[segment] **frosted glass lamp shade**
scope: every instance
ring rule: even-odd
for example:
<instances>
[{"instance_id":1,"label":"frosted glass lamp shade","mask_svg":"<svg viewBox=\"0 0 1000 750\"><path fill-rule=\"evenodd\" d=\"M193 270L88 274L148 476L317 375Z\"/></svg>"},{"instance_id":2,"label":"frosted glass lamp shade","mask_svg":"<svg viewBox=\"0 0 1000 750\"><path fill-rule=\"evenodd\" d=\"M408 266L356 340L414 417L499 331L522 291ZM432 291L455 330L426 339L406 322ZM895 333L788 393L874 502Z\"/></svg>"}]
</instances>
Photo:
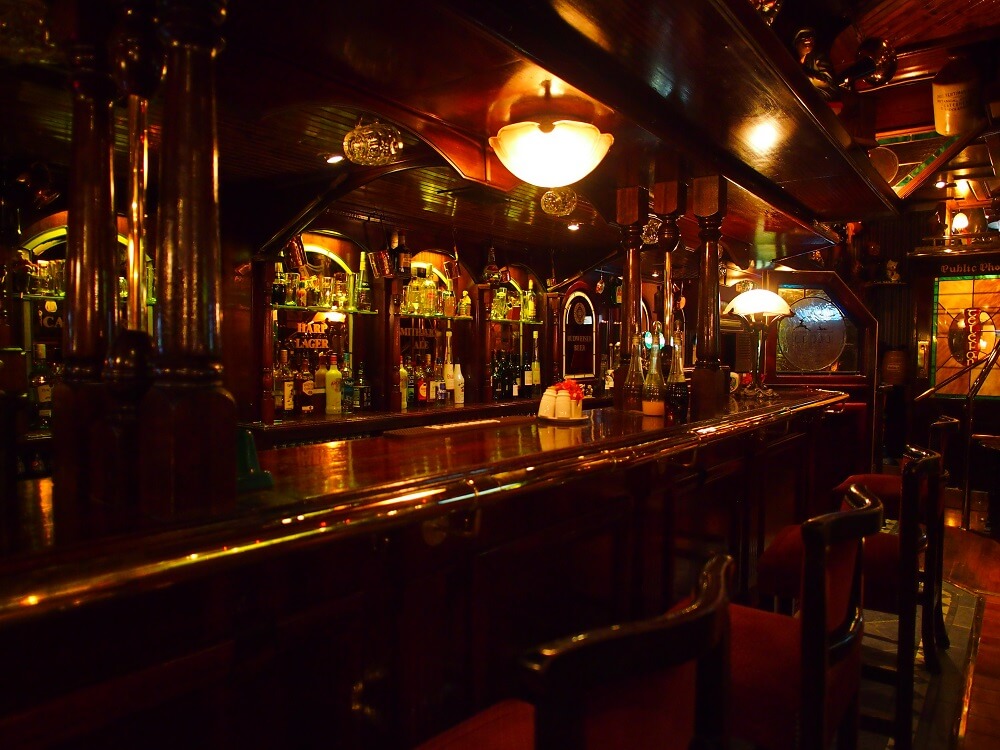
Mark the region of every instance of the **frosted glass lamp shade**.
<instances>
[{"instance_id":1,"label":"frosted glass lamp shade","mask_svg":"<svg viewBox=\"0 0 1000 750\"><path fill-rule=\"evenodd\" d=\"M791 312L787 303L776 293L763 289L752 289L737 296L726 307L723 314L733 314L742 318L751 324L767 324L780 317L790 316Z\"/></svg>"},{"instance_id":2,"label":"frosted glass lamp shade","mask_svg":"<svg viewBox=\"0 0 1000 750\"><path fill-rule=\"evenodd\" d=\"M501 128L496 136L489 139L490 144L505 167L517 178L531 185L548 188L562 187L578 181L591 172L602 160L613 142L613 136L602 133L592 124L571 120L556 120L550 128L538 122L517 122Z\"/></svg>"}]
</instances>

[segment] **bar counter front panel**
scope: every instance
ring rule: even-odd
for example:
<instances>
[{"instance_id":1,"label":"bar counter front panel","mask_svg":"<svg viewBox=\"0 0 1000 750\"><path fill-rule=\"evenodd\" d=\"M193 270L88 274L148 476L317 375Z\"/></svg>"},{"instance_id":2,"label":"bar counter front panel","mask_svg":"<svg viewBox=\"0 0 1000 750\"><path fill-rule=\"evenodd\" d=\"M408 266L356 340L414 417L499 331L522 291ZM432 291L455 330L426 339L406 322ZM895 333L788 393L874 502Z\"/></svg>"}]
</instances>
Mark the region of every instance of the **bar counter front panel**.
<instances>
[{"instance_id":1,"label":"bar counter front panel","mask_svg":"<svg viewBox=\"0 0 1000 750\"><path fill-rule=\"evenodd\" d=\"M717 548L736 556L738 597L752 595L755 555L771 531L799 513L810 495L830 479L815 472L835 450L825 442L844 394L799 389L765 405L732 401L730 412L713 420L667 428L614 408L593 410L581 426L552 426L529 417L506 417L360 439L260 452L260 463L275 476L275 490L248 494L240 515L222 522L7 559L0 598L1 647L12 676L0 702L0 738L5 744L175 746L197 735L222 745L291 746L317 736L336 736L338 748L409 747L483 706L519 690L514 664L519 651L548 638L661 610L688 588L700 559Z\"/></svg>"}]
</instances>

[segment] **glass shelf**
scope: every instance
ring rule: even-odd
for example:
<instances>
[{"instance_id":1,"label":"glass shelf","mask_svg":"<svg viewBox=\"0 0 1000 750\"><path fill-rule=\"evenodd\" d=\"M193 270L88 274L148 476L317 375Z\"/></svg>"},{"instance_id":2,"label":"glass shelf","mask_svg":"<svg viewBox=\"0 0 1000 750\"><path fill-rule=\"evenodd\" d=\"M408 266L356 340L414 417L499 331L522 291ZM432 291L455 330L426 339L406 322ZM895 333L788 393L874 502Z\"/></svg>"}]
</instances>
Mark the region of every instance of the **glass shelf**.
<instances>
[{"instance_id":1,"label":"glass shelf","mask_svg":"<svg viewBox=\"0 0 1000 750\"><path fill-rule=\"evenodd\" d=\"M410 313L400 312L399 317L415 318L437 320L471 320L473 319L471 315L465 316L462 315L448 316L441 314Z\"/></svg>"},{"instance_id":2,"label":"glass shelf","mask_svg":"<svg viewBox=\"0 0 1000 750\"><path fill-rule=\"evenodd\" d=\"M353 315L379 315L378 310L367 311L348 308L336 308L325 306L315 306L281 305L272 304L271 307L276 310L313 312L336 312Z\"/></svg>"},{"instance_id":3,"label":"glass shelf","mask_svg":"<svg viewBox=\"0 0 1000 750\"><path fill-rule=\"evenodd\" d=\"M490 318L488 322L495 323L517 324L533 326L540 326L545 325L543 321L539 320L517 319L513 320L505 318Z\"/></svg>"},{"instance_id":4,"label":"glass shelf","mask_svg":"<svg viewBox=\"0 0 1000 750\"><path fill-rule=\"evenodd\" d=\"M26 293L18 293L16 298L22 301L49 301L62 302L66 300L66 294L50 295ZM146 305L149 307L155 306L156 302L155 298L147 299ZM128 298L119 298L119 302L126 302Z\"/></svg>"}]
</instances>

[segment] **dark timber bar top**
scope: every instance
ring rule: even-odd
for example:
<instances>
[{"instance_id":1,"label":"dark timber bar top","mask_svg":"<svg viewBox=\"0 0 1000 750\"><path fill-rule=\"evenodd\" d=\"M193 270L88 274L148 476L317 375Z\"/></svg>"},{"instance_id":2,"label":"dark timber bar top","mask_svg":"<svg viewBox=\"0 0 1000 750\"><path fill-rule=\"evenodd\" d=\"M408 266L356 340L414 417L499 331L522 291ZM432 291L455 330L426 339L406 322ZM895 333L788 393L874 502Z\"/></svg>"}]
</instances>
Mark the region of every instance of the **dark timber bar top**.
<instances>
[{"instance_id":1,"label":"dark timber bar top","mask_svg":"<svg viewBox=\"0 0 1000 750\"><path fill-rule=\"evenodd\" d=\"M488 418L476 426L441 425L440 433L427 437L379 437L261 451L261 467L274 473L275 490L243 495L241 512L225 520L101 542L93 550L86 544L11 558L0 565L0 622L82 604L120 592L162 586L217 566L364 533L371 533L524 492L577 480L583 475L672 458L687 460L702 446L787 421L799 415L833 406L847 398L843 393L816 389L781 390L779 398L764 405L730 400L728 412L714 419L664 428L661 420L605 407L585 413L587 423L577 426L553 426L525 416ZM52 492L50 479L22 483L22 503Z\"/></svg>"}]
</instances>

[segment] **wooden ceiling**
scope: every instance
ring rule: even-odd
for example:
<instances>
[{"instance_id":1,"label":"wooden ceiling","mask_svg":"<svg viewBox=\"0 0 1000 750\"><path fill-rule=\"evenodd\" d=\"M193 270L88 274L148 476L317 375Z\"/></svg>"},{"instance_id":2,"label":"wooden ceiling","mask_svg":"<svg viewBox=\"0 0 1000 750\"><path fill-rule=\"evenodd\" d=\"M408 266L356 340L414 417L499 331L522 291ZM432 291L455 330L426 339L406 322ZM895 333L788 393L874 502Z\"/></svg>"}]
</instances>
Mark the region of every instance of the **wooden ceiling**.
<instances>
[{"instance_id":1,"label":"wooden ceiling","mask_svg":"<svg viewBox=\"0 0 1000 750\"><path fill-rule=\"evenodd\" d=\"M302 208L322 192L333 197L328 216L365 216L423 230L444 246L459 241L496 243L524 253L566 252L581 266L615 251L614 188L656 182L658 169L684 161L688 174L723 172L734 186L724 232L734 257L745 259L802 253L830 244L834 222L891 214L902 205L867 157L870 144L848 130L808 83L788 49L787 28L804 20L825 30L838 69L852 60L851 38L885 37L900 51L899 82L860 95L899 160L902 175L942 146L928 129L930 81L954 45L969 44L986 73L995 79L995 53L982 52L1000 36L987 22L998 17L1000 0L956 4L930 0L867 2L787 0L776 25L768 29L745 0L621 3L592 0L437 0L433 3L230 0L218 68L220 170L224 220L252 222L260 245L289 227ZM561 90L590 106L593 121L616 137L611 153L594 173L576 186L581 200L570 218L551 218L539 209L540 189L518 183L498 162L486 143L518 100L537 91L543 80L561 81ZM34 163L43 163L55 183L65 180L70 138L70 99L65 68L56 54L44 63L19 57L0 43L0 151L9 205L14 178ZM364 167L324 162L361 116L396 123L415 167L367 180ZM996 188L985 130L940 165L982 170L985 192ZM776 123L783 142L768 154L756 151L747 130L764 119ZM126 174L125 113L119 108L117 174ZM151 102L153 164L161 126L156 96ZM681 224L687 244L697 244L697 227L690 216ZM340 179L354 189L340 194L329 187ZM582 224L578 232L567 231L570 220ZM915 189L911 199L930 199Z\"/></svg>"}]
</instances>

